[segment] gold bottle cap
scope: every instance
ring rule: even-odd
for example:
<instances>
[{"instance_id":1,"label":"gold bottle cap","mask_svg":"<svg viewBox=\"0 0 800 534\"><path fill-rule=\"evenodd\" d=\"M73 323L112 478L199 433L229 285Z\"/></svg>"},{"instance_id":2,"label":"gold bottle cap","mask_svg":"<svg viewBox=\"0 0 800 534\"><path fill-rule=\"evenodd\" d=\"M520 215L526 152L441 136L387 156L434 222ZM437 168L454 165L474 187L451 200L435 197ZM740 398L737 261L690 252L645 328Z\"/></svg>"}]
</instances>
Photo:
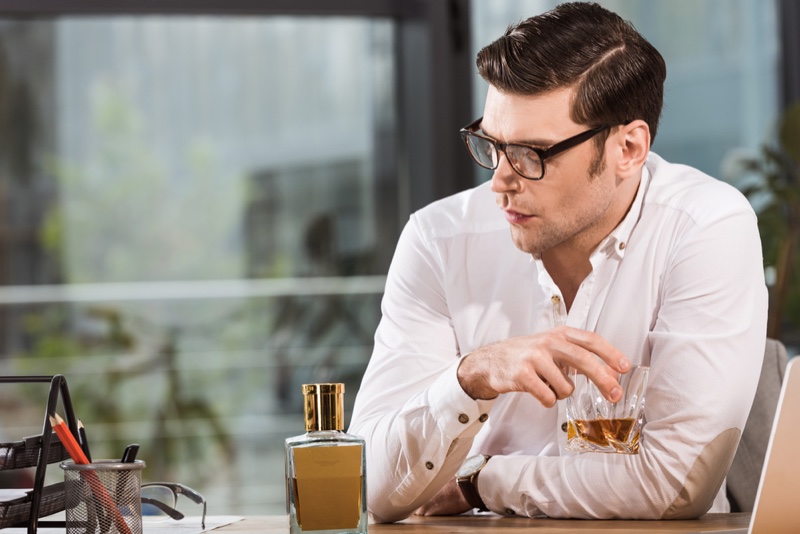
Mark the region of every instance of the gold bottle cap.
<instances>
[{"instance_id":1,"label":"gold bottle cap","mask_svg":"<svg viewBox=\"0 0 800 534\"><path fill-rule=\"evenodd\" d=\"M340 383L318 383L314 384L306 384L302 386L305 408L305 432L336 430L341 431L344 427L344 410L343 406L344 384Z\"/></svg>"}]
</instances>

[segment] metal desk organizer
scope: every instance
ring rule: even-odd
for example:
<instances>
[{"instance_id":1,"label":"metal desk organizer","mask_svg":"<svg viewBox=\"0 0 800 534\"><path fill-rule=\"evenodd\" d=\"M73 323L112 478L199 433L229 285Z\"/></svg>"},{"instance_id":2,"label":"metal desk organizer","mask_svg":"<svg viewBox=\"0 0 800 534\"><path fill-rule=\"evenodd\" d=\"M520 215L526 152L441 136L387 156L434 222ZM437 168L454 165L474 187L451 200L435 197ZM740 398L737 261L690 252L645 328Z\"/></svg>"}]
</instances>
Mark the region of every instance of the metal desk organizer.
<instances>
[{"instance_id":1,"label":"metal desk organizer","mask_svg":"<svg viewBox=\"0 0 800 534\"><path fill-rule=\"evenodd\" d=\"M145 466L144 461L121 462L117 460L96 460L88 464L76 464L70 460L61 464L65 477L66 534L141 534L143 530L141 502L141 472Z\"/></svg>"},{"instance_id":2,"label":"metal desk organizer","mask_svg":"<svg viewBox=\"0 0 800 534\"><path fill-rule=\"evenodd\" d=\"M0 384L17 383L49 383L50 387L45 410L42 434L25 438L19 441L7 443L0 443L0 470L11 470L35 467L34 486L23 496L0 502L0 528L15 527L27 527L28 534L36 533L38 526L49 527L65 527L65 521L40 521L40 517L44 517L63 511L65 507L64 482L44 486L46 466L69 459L69 454L53 431L48 416L55 413L60 395L66 423L73 435L78 436L77 420L75 416L66 380L61 374L51 376L22 376L0 377Z\"/></svg>"}]
</instances>

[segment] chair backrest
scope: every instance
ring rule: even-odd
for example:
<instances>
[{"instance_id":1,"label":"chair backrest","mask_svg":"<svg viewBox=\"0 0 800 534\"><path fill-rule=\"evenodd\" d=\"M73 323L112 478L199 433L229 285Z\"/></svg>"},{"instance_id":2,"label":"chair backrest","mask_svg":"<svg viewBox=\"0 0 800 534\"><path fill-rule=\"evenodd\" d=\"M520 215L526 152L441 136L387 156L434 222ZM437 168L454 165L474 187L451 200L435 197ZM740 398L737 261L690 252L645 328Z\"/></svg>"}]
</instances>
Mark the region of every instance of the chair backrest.
<instances>
[{"instance_id":1,"label":"chair backrest","mask_svg":"<svg viewBox=\"0 0 800 534\"><path fill-rule=\"evenodd\" d=\"M767 339L762 367L756 395L731 466L727 476L727 492L732 512L752 512L767 449L772 426L788 359L786 350L782 343L773 339Z\"/></svg>"}]
</instances>

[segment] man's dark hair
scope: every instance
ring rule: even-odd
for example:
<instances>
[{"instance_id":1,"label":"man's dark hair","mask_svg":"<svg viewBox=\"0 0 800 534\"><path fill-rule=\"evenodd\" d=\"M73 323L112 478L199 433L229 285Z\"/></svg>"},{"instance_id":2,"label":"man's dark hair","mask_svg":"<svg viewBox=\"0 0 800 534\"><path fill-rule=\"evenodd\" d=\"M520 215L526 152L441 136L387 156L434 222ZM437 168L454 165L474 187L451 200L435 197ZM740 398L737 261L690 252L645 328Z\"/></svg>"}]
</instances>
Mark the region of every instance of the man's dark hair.
<instances>
[{"instance_id":1,"label":"man's dark hair","mask_svg":"<svg viewBox=\"0 0 800 534\"><path fill-rule=\"evenodd\" d=\"M575 95L570 117L577 123L591 126L623 124L640 118L649 125L651 140L655 139L663 102L663 86L666 75L666 64L659 52L625 20L595 3L564 3L549 12L528 19L508 28L504 35L481 50L476 58L480 75L490 84L502 92L523 95L536 95L574 85Z\"/></svg>"}]
</instances>

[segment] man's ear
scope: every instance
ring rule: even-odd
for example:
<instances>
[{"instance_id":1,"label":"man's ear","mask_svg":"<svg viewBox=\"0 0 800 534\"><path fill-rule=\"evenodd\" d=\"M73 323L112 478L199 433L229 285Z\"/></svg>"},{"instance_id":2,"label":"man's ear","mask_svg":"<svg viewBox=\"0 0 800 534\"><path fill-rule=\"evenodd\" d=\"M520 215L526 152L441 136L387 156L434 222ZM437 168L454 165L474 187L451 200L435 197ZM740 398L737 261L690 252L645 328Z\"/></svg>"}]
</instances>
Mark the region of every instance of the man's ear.
<instances>
[{"instance_id":1,"label":"man's ear","mask_svg":"<svg viewBox=\"0 0 800 534\"><path fill-rule=\"evenodd\" d=\"M617 176L623 178L637 175L644 164L649 153L651 137L648 124L642 120L635 120L620 127L616 137L619 143L618 147L620 156L617 162Z\"/></svg>"}]
</instances>

